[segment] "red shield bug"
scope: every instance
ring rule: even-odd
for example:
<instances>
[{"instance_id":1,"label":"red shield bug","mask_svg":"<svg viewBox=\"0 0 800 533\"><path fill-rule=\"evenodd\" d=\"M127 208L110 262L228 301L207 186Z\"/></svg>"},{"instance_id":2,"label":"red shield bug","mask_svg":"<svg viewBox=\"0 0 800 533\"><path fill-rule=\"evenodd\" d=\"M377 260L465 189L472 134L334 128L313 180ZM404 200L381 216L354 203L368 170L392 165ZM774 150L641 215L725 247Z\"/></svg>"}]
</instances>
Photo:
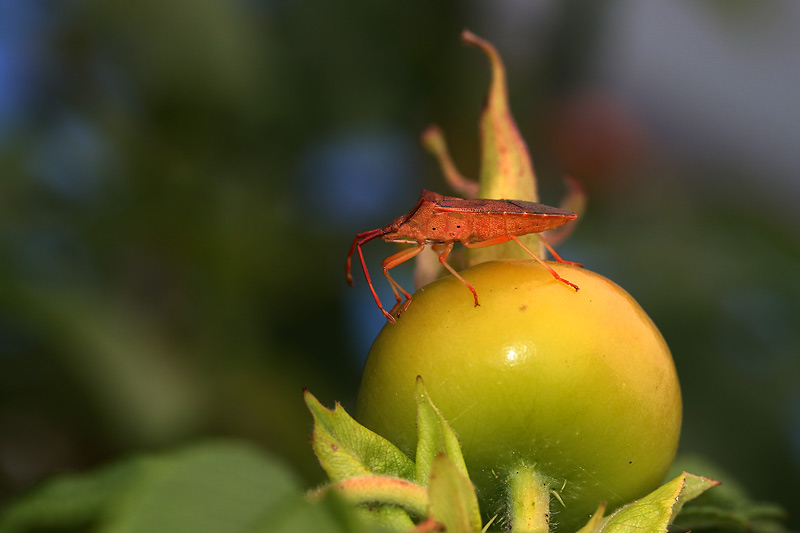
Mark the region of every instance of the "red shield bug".
<instances>
[{"instance_id":1,"label":"red shield bug","mask_svg":"<svg viewBox=\"0 0 800 533\"><path fill-rule=\"evenodd\" d=\"M384 309L374 288L363 256L362 245L378 237L387 242L408 243L417 245L389 256L382 262L383 272L389 282L397 302L391 311L398 309L398 316L407 308L412 297L389 273L390 269L416 256L430 243L439 254L439 262L466 286L473 294L475 306L479 305L478 295L475 289L446 262L447 258L457 240L469 248L481 248L514 240L551 273L554 278L577 291L578 286L563 278L519 240L518 236L536 233L557 261L570 264L576 264L562 259L540 234L575 219L577 215L571 212L542 204L518 200L496 199L461 199L423 190L418 202L411 211L383 227L357 234L349 251L346 266L347 281L352 286L351 261L353 253L357 249L367 283L379 308L390 322L395 322L395 318ZM400 306L404 296L406 301Z\"/></svg>"}]
</instances>

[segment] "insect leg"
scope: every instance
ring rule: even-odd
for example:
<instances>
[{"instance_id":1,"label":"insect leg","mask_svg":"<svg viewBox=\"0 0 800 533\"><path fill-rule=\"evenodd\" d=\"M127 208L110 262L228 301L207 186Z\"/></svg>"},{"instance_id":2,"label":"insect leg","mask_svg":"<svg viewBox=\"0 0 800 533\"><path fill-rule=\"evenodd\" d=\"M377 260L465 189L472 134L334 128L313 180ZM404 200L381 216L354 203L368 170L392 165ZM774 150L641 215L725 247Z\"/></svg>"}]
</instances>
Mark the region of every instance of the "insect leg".
<instances>
[{"instance_id":1,"label":"insect leg","mask_svg":"<svg viewBox=\"0 0 800 533\"><path fill-rule=\"evenodd\" d=\"M560 255L556 252L548 241L541 234L537 233L536 236L540 239L543 244L556 260L558 262L572 265L582 267L581 263L569 261L562 259Z\"/></svg>"},{"instance_id":2,"label":"insect leg","mask_svg":"<svg viewBox=\"0 0 800 533\"><path fill-rule=\"evenodd\" d=\"M563 278L545 262L535 254L527 247L514 235L509 235L508 237L516 242L534 258L538 262L548 270L557 280L578 291L579 287L573 283Z\"/></svg>"},{"instance_id":3,"label":"insect leg","mask_svg":"<svg viewBox=\"0 0 800 533\"><path fill-rule=\"evenodd\" d=\"M358 247L366 277L369 278L363 259L363 255L361 255L361 246L366 243L383 234L384 233L382 229L376 229L357 234L351 246L347 257L346 266L346 278L347 282L351 287L353 284L353 280L351 274L351 259L356 247Z\"/></svg>"},{"instance_id":4,"label":"insect leg","mask_svg":"<svg viewBox=\"0 0 800 533\"><path fill-rule=\"evenodd\" d=\"M514 240L518 244L538 262L547 269L554 278L577 291L579 287L571 282L563 278L545 262L534 253L515 236L510 234L508 235L504 235L476 243L472 243L464 242L463 244L469 248L481 248L503 243L509 240Z\"/></svg>"},{"instance_id":5,"label":"insect leg","mask_svg":"<svg viewBox=\"0 0 800 533\"><path fill-rule=\"evenodd\" d=\"M395 323L396 321L394 317L388 312L384 309L375 290L373 285L364 259L362 250L360 242L356 246L363 269L365 276L367 282L371 292L377 305L384 315L390 322Z\"/></svg>"},{"instance_id":6,"label":"insect leg","mask_svg":"<svg viewBox=\"0 0 800 533\"><path fill-rule=\"evenodd\" d=\"M347 257L346 266L346 277L348 284L353 285L353 280L351 274L351 261L353 253L357 249L365 277L376 304L388 320L394 324L395 320L393 316L384 309L378 297L371 280L363 255L362 246L366 243L384 234L384 229L379 228L377 229L357 234L351 246Z\"/></svg>"},{"instance_id":7,"label":"insect leg","mask_svg":"<svg viewBox=\"0 0 800 533\"><path fill-rule=\"evenodd\" d=\"M504 235L482 241L473 243L471 242L461 242L467 247L473 249L486 247L504 243L508 241L511 237L508 235Z\"/></svg>"},{"instance_id":8,"label":"insect leg","mask_svg":"<svg viewBox=\"0 0 800 533\"><path fill-rule=\"evenodd\" d=\"M425 243L421 242L415 247L402 250L384 259L382 264L383 268L383 272L391 286L396 299L396 303L392 310L393 311L399 306L402 300L400 293L406 298L406 302L400 310L398 314L402 313L407 307L411 299L411 294L406 291L398 282L391 277L388 270L412 258L418 254L424 249Z\"/></svg>"},{"instance_id":9,"label":"insect leg","mask_svg":"<svg viewBox=\"0 0 800 533\"><path fill-rule=\"evenodd\" d=\"M446 261L449 254L453 248L454 244L452 241L447 243L439 257L439 262L446 268L472 292L474 299L474 305L479 307L479 303L477 293L474 287L452 268Z\"/></svg>"}]
</instances>

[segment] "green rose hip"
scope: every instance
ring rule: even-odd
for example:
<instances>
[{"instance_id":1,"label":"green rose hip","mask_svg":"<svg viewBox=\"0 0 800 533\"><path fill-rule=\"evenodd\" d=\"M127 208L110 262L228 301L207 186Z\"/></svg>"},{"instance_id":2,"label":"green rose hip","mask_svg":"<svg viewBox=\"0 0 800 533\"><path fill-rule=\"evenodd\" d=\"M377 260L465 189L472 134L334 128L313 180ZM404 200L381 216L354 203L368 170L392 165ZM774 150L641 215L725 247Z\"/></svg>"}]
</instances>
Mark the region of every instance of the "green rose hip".
<instances>
[{"instance_id":1,"label":"green rose hip","mask_svg":"<svg viewBox=\"0 0 800 533\"><path fill-rule=\"evenodd\" d=\"M663 481L676 452L681 422L681 395L673 361L661 334L643 310L624 290L600 275L575 267L551 262L554 269L581 288L576 292L554 280L549 272L533 261L491 261L461 272L477 290L481 305L475 308L472 296L462 283L450 275L420 290L396 324L386 324L369 353L356 408L356 418L364 425L391 440L413 458L416 444L414 387L417 375L422 376L431 398L458 434L470 476L476 487L485 519L506 514L516 505L527 505L518 483L539 483L538 492L553 497L547 518L558 531L574 531L581 527L601 502L607 502L609 510L647 494Z\"/></svg>"}]
</instances>

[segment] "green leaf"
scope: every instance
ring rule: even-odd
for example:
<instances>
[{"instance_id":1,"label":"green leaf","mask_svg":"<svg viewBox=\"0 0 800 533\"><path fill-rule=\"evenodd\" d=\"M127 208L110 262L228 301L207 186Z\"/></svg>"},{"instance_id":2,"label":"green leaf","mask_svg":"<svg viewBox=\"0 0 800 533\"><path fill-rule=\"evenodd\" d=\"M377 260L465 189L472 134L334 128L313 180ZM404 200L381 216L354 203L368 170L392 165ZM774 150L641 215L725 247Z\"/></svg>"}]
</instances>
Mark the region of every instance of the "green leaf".
<instances>
[{"instance_id":1,"label":"green leaf","mask_svg":"<svg viewBox=\"0 0 800 533\"><path fill-rule=\"evenodd\" d=\"M81 529L99 521L112 506L122 499L129 489L147 472L148 462L139 458L133 458L88 474L75 474L58 476L47 481L36 489L4 509L0 523L0 533L22 532L40 529L51 529L57 531L64 529Z\"/></svg>"},{"instance_id":2,"label":"green leaf","mask_svg":"<svg viewBox=\"0 0 800 533\"><path fill-rule=\"evenodd\" d=\"M604 515L606 508L606 503L604 502L598 506L598 508L589 520L586 525L581 528L577 533L590 533L594 532L599 531Z\"/></svg>"},{"instance_id":3,"label":"green leaf","mask_svg":"<svg viewBox=\"0 0 800 533\"><path fill-rule=\"evenodd\" d=\"M469 480L469 477L459 442L455 433L436 407L431 401L422 379L419 375L416 382L417 412L417 423L418 439L416 455L416 482L421 485L426 485L434 462L439 455L443 454L447 456L455 467Z\"/></svg>"},{"instance_id":4,"label":"green leaf","mask_svg":"<svg viewBox=\"0 0 800 533\"><path fill-rule=\"evenodd\" d=\"M463 41L481 48L491 63L492 81L480 121L481 155L481 166L478 197L501 199L508 198L535 202L539 201L535 174L528 148L518 129L510 110L508 99L505 67L499 54L491 43L465 30L462 34ZM470 260L471 264L497 259L530 259L526 252L513 242L482 249L470 250ZM543 256L544 250L538 239L531 234L520 239L539 256Z\"/></svg>"},{"instance_id":5,"label":"green leaf","mask_svg":"<svg viewBox=\"0 0 800 533\"><path fill-rule=\"evenodd\" d=\"M182 531L245 531L267 515L272 515L266 522L286 522L293 511L302 514L298 508L301 504L298 487L294 477L281 466L267 461L255 450L242 445L222 444L211 444L193 448L162 458L155 458L150 461L145 473L124 500L119 503L122 513L116 520L112 521L109 530L115 532Z\"/></svg>"},{"instance_id":6,"label":"green leaf","mask_svg":"<svg viewBox=\"0 0 800 533\"><path fill-rule=\"evenodd\" d=\"M686 503L696 498L708 490L719 485L719 481L705 477L691 474L685 472L675 479L684 478L684 484L677 498L677 501L673 507L670 519L670 524L674 521Z\"/></svg>"},{"instance_id":7,"label":"green leaf","mask_svg":"<svg viewBox=\"0 0 800 533\"><path fill-rule=\"evenodd\" d=\"M323 486L311 492L309 496L313 499L331 492L335 492L343 499L354 505L386 505L404 509L414 516L423 517L427 514L429 503L428 494L426 488L408 480L390 476L373 475L367 476L353 477Z\"/></svg>"},{"instance_id":8,"label":"green leaf","mask_svg":"<svg viewBox=\"0 0 800 533\"><path fill-rule=\"evenodd\" d=\"M455 463L448 456L440 455L434 459L428 482L428 488L430 504L430 512L429 516L437 522L443 524L447 533L475 533L481 530L481 518L476 494L473 486L469 479Z\"/></svg>"},{"instance_id":9,"label":"green leaf","mask_svg":"<svg viewBox=\"0 0 800 533\"><path fill-rule=\"evenodd\" d=\"M254 531L293 533L312 531L342 533L364 531L356 516L333 495L314 505L304 497L294 476L283 466L249 446L230 442L213 442L166 454L133 458L93 472L54 478L8 508L0 520L0 533L20 533L46 530L54 533L82 530L102 531L106 533L189 533L250 533Z\"/></svg>"},{"instance_id":10,"label":"green leaf","mask_svg":"<svg viewBox=\"0 0 800 533\"><path fill-rule=\"evenodd\" d=\"M749 497L745 490L731 475L705 459L685 456L679 458L676 463L680 468L706 472L722 483L718 488L700 496L683 507L674 524L682 529L697 531L704 529L723 529L730 532L769 533L788 531L784 523L788 517L786 511L777 504L756 502Z\"/></svg>"},{"instance_id":11,"label":"green leaf","mask_svg":"<svg viewBox=\"0 0 800 533\"><path fill-rule=\"evenodd\" d=\"M316 533L357 533L378 532L382 533L386 530L368 527L354 509L348 505L336 495L332 494L313 504L304 497L298 494L286 502L286 507L280 515L276 513L271 515L265 516L263 520L259 520L257 526L250 530L262 533L306 533L312 531Z\"/></svg>"},{"instance_id":12,"label":"green leaf","mask_svg":"<svg viewBox=\"0 0 800 533\"><path fill-rule=\"evenodd\" d=\"M143 320L110 303L108 296L75 287L43 286L39 284L11 284L11 288L4 286L0 292L3 305L10 301L25 320L32 322L45 338L59 339L51 354L60 358L59 364L68 369L68 373L93 400L108 426L127 441L146 446L175 441L176 437L185 435L203 415L202 386L188 369L180 365L180 360Z\"/></svg>"},{"instance_id":13,"label":"green leaf","mask_svg":"<svg viewBox=\"0 0 800 533\"><path fill-rule=\"evenodd\" d=\"M491 85L480 120L481 150L481 172L479 180L479 198L514 198L534 202L538 201L538 196L533 168L528 149L519 131L509 108L505 67L499 54L491 43L465 30L461 35L464 42L481 48L489 60L492 72Z\"/></svg>"},{"instance_id":14,"label":"green leaf","mask_svg":"<svg viewBox=\"0 0 800 533\"><path fill-rule=\"evenodd\" d=\"M371 528L370 531L375 530L387 533L406 533L410 531L414 528L414 523L409 516L403 509L387 506L358 507L357 512L365 524Z\"/></svg>"},{"instance_id":15,"label":"green leaf","mask_svg":"<svg viewBox=\"0 0 800 533\"><path fill-rule=\"evenodd\" d=\"M317 457L332 482L344 480L349 478L374 474L392 476L413 481L415 473L415 463L389 441L364 427L354 420L337 402L333 411L326 408L308 391L304 391L305 401L314 419L314 428L312 436L312 446Z\"/></svg>"},{"instance_id":16,"label":"green leaf","mask_svg":"<svg viewBox=\"0 0 800 533\"><path fill-rule=\"evenodd\" d=\"M598 520L597 512L585 527L581 529L579 533L663 533L672 522L679 511L686 502L698 496L707 490L719 484L717 481L684 472L661 487L641 499L624 506L602 520ZM598 511L602 513L602 506Z\"/></svg>"}]
</instances>

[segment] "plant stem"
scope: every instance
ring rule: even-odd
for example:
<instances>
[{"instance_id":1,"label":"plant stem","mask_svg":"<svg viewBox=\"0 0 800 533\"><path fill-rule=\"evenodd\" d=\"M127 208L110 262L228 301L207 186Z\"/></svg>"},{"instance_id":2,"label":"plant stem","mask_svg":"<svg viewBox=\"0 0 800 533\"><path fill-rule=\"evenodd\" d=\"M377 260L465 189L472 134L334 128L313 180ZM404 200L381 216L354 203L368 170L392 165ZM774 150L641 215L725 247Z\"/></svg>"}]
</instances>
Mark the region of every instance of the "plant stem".
<instances>
[{"instance_id":1,"label":"plant stem","mask_svg":"<svg viewBox=\"0 0 800 533\"><path fill-rule=\"evenodd\" d=\"M550 495L551 480L541 475L531 466L520 464L518 468L512 471L509 476L509 503L512 531L519 533L548 533L550 521Z\"/></svg>"}]
</instances>

